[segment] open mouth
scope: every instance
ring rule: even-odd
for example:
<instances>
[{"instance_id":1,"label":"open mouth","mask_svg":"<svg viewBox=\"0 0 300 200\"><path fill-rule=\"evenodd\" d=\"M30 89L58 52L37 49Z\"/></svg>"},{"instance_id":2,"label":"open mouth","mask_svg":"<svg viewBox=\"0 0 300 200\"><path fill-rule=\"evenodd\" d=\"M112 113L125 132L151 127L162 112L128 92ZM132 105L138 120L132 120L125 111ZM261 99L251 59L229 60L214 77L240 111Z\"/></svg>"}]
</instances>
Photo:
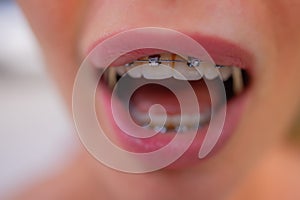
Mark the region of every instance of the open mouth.
<instances>
[{"instance_id":1,"label":"open mouth","mask_svg":"<svg viewBox=\"0 0 300 200\"><path fill-rule=\"evenodd\" d=\"M145 153L154 152L168 146L165 156L175 155L181 157L170 166L180 167L199 162L199 158L214 154L236 130L241 119L251 92L253 69L253 57L248 52L237 46L220 38L211 38L196 34L193 38L164 29L162 34L161 29L145 28L126 32L99 43L101 47L97 47L91 52L90 62L96 71L102 75L97 87L96 102L96 111L99 123L106 135L126 151L137 153ZM201 149L207 145L212 147L201 155ZM181 110L181 102L184 98L185 112ZM176 88L175 92L166 86L171 85ZM213 123L221 119L220 126ZM199 51L199 44L203 45L203 49ZM209 53L210 58L205 56ZM224 109L226 114L222 115Z\"/></svg>"},{"instance_id":2,"label":"open mouth","mask_svg":"<svg viewBox=\"0 0 300 200\"><path fill-rule=\"evenodd\" d=\"M246 70L236 66L214 65L203 62L199 59L188 56L182 56L166 52L159 54L147 55L131 61L121 66L111 66L106 69L103 76L102 81L110 93L116 88L116 97L121 103L124 95L128 95L126 91L118 86L118 82L121 78L125 79L128 86L142 85L133 94L130 100L129 112L134 122L146 130L152 130L162 134L171 133L187 133L191 131L201 129L209 124L211 117L211 104L210 95L206 84L207 80L213 84L220 78L223 82L226 94L226 102L220 101L218 107L221 108L223 103L228 103L237 98L246 91L250 83L249 75ZM195 105L191 105L191 110L187 113L183 114L181 112L180 105L174 93L164 86L168 84L176 85L176 94L185 96L185 98L190 98L185 91L189 89L181 82L188 81L195 93L200 107L200 113L195 113L192 109ZM166 111L154 110L150 117L149 112L151 106L160 104ZM217 99L220 86L216 83L214 88ZM151 83L147 83L148 80L156 80L157 84ZM200 122L196 116L200 114Z\"/></svg>"}]
</instances>

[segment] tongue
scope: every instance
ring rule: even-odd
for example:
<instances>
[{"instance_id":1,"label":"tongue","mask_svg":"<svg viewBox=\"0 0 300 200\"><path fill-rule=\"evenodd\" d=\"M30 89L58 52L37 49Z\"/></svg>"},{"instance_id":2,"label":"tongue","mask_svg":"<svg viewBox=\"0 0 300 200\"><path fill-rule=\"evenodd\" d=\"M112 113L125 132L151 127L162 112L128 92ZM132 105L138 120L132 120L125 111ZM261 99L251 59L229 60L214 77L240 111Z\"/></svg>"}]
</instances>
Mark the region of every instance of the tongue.
<instances>
[{"instance_id":1,"label":"tongue","mask_svg":"<svg viewBox=\"0 0 300 200\"><path fill-rule=\"evenodd\" d=\"M165 87L161 85L155 84L149 84L143 86L136 90L131 98L131 107L142 113L148 113L148 112L152 105L157 104L161 105L166 110L167 114L172 115L180 115L181 111L179 102L174 93ZM203 80L197 81L189 81L197 97L200 111L204 112L210 109L210 98L206 84ZM186 92L190 89L190 87L186 88L186 86L182 86L179 81L174 81L174 84L178 84L175 87L179 89L175 91L179 98L185 97L187 101L195 97L194 96L190 97L190 92ZM188 114L195 114L195 105L190 104L186 105L187 106Z\"/></svg>"}]
</instances>

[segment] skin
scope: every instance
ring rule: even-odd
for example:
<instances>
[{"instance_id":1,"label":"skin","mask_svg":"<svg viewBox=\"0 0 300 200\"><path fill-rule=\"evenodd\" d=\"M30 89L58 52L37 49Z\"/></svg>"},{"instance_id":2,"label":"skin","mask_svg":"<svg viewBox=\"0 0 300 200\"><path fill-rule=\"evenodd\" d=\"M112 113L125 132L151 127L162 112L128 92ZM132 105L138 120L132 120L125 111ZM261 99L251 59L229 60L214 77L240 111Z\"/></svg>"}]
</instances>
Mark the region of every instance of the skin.
<instances>
[{"instance_id":1,"label":"skin","mask_svg":"<svg viewBox=\"0 0 300 200\"><path fill-rule=\"evenodd\" d=\"M94 160L80 147L78 158L56 177L52 178L38 188L33 189L27 194L31 197L39 195L44 195L49 191L54 191L57 199L100 199L217 199L226 197L245 176L246 172L263 158L264 153L273 151L274 147L283 141L296 113L300 98L298 90L300 82L299 76L300 48L300 2L296 0L271 0L263 1L259 0L245 1L236 0L216 1L190 0L189 2L176 0L159 1L125 0L93 0L89 1L69 0L18 0L19 3L40 43L49 67L49 71L57 83L71 112L72 90L76 72L91 45L100 38L125 29L150 26L171 28L179 31L196 32L208 35L221 37L245 48L254 55L254 72L251 96L248 100L246 108L239 126L226 145L220 152L202 164L185 170L172 171L164 170L149 174L139 175L124 174L105 167ZM61 190L60 183L66 187ZM60 180L61 175L66 178Z\"/></svg>"}]
</instances>

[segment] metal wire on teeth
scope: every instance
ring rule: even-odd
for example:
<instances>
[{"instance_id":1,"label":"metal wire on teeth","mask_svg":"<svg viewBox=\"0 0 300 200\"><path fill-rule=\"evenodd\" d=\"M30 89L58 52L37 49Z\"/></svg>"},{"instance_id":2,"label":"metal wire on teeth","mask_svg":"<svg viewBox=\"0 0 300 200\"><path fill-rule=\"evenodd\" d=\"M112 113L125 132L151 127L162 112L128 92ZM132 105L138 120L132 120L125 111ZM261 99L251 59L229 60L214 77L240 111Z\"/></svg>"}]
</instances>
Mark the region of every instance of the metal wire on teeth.
<instances>
[{"instance_id":1,"label":"metal wire on teeth","mask_svg":"<svg viewBox=\"0 0 300 200\"><path fill-rule=\"evenodd\" d=\"M180 63L185 63L190 67L196 67L200 66L200 65L202 61L196 58L192 57L188 57L188 60L178 59L177 60L161 59L161 56L159 55L153 55L148 57L148 60L137 60L130 63L128 63L124 66L128 67L132 66L135 63L149 63L150 66L158 66L163 63L173 63L171 62ZM224 67L221 65L217 65L214 67L219 68Z\"/></svg>"}]
</instances>

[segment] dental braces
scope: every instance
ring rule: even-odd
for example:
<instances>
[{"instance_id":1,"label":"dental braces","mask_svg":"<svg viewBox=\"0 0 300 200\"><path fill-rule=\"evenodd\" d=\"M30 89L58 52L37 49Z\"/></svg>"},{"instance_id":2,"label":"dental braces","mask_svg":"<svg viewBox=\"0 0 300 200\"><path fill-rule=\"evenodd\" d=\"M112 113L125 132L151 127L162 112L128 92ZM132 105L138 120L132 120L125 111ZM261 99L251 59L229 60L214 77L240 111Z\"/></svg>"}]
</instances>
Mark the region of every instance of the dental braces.
<instances>
[{"instance_id":1,"label":"dental braces","mask_svg":"<svg viewBox=\"0 0 300 200\"><path fill-rule=\"evenodd\" d=\"M188 67L199 67L202 62L205 62L193 57L190 57L189 55L188 60L182 60L184 59L178 60L173 60L165 59L161 59L161 56L159 55L153 55L148 57L148 60L137 60L126 64L125 66L128 67L132 66L135 63L149 63L150 66L158 66L163 63L186 63ZM217 68L220 68L225 66L219 65L214 66Z\"/></svg>"}]
</instances>

